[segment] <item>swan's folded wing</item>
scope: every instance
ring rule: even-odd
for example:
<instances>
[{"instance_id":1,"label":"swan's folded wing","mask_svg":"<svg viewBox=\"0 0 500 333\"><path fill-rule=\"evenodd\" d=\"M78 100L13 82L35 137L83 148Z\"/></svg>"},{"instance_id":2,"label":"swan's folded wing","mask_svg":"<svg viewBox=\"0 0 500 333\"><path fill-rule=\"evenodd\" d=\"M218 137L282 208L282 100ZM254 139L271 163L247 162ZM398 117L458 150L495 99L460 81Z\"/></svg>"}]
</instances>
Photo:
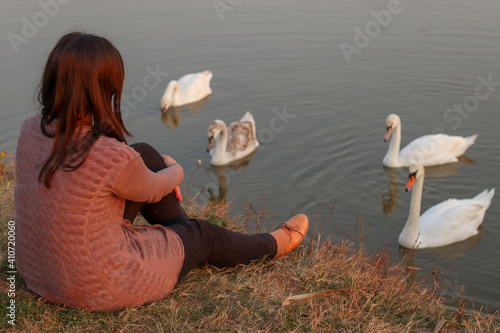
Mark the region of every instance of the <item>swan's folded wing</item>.
<instances>
[{"instance_id":1,"label":"swan's folded wing","mask_svg":"<svg viewBox=\"0 0 500 333\"><path fill-rule=\"evenodd\" d=\"M192 74L187 74L181 77L178 81L180 87L187 86L191 85L192 83L195 79L197 75L198 74L190 73Z\"/></svg>"},{"instance_id":2,"label":"swan's folded wing","mask_svg":"<svg viewBox=\"0 0 500 333\"><path fill-rule=\"evenodd\" d=\"M442 134L437 134L433 135L426 135L416 139L411 142L400 151L399 158L402 161L407 161L406 164L422 163L426 165L434 165L455 162L457 161L457 156L462 155L456 153L462 144L464 139L458 136L450 136Z\"/></svg>"},{"instance_id":3,"label":"swan's folded wing","mask_svg":"<svg viewBox=\"0 0 500 333\"><path fill-rule=\"evenodd\" d=\"M229 135L228 140L227 151L232 153L235 152L241 152L246 151L253 136L252 128L252 124L246 121L244 122L232 122L228 128Z\"/></svg>"},{"instance_id":4,"label":"swan's folded wing","mask_svg":"<svg viewBox=\"0 0 500 333\"><path fill-rule=\"evenodd\" d=\"M424 213L421 217L422 227L426 230L432 230L432 234L449 239L446 242L451 243L461 241L477 234L477 229L481 223L484 217L485 207L479 202L473 199L466 199L460 200L454 199L450 199L438 205L433 207Z\"/></svg>"},{"instance_id":5,"label":"swan's folded wing","mask_svg":"<svg viewBox=\"0 0 500 333\"><path fill-rule=\"evenodd\" d=\"M456 199L449 199L442 202L431 207L423 213L420 217L420 223L422 223L426 221L438 220L447 212L451 210L455 207L460 204L460 200Z\"/></svg>"},{"instance_id":6,"label":"swan's folded wing","mask_svg":"<svg viewBox=\"0 0 500 333\"><path fill-rule=\"evenodd\" d=\"M180 99L189 103L194 102L203 98L207 96L211 91L208 84L205 79L202 73L195 73L193 74L186 74L178 81L180 89Z\"/></svg>"}]
</instances>

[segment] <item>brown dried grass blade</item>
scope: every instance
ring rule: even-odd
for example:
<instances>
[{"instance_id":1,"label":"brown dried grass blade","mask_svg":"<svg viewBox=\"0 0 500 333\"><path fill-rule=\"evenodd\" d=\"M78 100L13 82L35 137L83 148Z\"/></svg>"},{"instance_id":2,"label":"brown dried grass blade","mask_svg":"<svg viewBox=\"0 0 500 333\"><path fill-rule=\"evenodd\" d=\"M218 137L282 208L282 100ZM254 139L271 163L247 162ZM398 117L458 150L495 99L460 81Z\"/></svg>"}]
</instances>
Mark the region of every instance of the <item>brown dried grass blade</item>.
<instances>
[{"instance_id":1,"label":"brown dried grass blade","mask_svg":"<svg viewBox=\"0 0 500 333\"><path fill-rule=\"evenodd\" d=\"M443 327L446 322L447 321L443 318L441 318L436 325L434 329L433 333L435 333L439 332L442 327Z\"/></svg>"},{"instance_id":2,"label":"brown dried grass blade","mask_svg":"<svg viewBox=\"0 0 500 333\"><path fill-rule=\"evenodd\" d=\"M282 304L282 306L286 306L297 303L306 302L313 299L323 297L334 295L345 291L345 289L329 289L331 290L326 290L318 292L313 293L309 293L291 296L286 299Z\"/></svg>"}]
</instances>

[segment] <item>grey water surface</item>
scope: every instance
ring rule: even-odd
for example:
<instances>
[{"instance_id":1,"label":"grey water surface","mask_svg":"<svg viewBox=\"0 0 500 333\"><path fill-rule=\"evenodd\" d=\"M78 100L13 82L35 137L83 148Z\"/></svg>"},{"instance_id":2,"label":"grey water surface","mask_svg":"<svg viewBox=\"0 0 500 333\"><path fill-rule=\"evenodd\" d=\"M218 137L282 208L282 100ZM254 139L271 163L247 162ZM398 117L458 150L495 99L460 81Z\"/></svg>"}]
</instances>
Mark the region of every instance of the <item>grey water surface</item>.
<instances>
[{"instance_id":1,"label":"grey water surface","mask_svg":"<svg viewBox=\"0 0 500 333\"><path fill-rule=\"evenodd\" d=\"M426 170L422 210L449 198L469 198L488 188L496 187L498 193L487 212L479 235L452 246L417 251L411 264L422 269L417 276L422 278L433 269L446 270L444 291L453 305L453 297L460 296L494 310L500 308L500 178L498 173L500 162L500 2L491 0L407 0L265 1L261 0L145 1L50 0L40 1L3 0L0 6L0 102L0 150L15 151L18 132L23 119L39 110L33 98L47 56L57 39L67 31L82 30L102 35L110 39L122 53L126 66L123 109L127 127L134 135L130 142L146 141L175 159L185 167L185 186L194 171L188 194L193 195L203 189L197 200L232 200L232 213L239 214L250 201L256 209L264 202L266 209L274 213L269 227L299 212L307 214L319 227L332 208L334 212L324 225L323 239L354 239L358 218L363 226L368 243L376 249L388 248L399 261L405 253L398 247L397 238L407 218L411 194L404 191L408 170L383 168L382 159L389 145L383 142L386 115L398 113L402 120L402 145L421 135L441 132L452 135L480 135L461 162ZM253 113L261 146L250 158L233 167L211 167L206 149L208 124L215 118L229 122L240 119L247 110ZM188 108L174 108L162 116L160 99L169 80L206 69L213 71L212 96Z\"/></svg>"}]
</instances>

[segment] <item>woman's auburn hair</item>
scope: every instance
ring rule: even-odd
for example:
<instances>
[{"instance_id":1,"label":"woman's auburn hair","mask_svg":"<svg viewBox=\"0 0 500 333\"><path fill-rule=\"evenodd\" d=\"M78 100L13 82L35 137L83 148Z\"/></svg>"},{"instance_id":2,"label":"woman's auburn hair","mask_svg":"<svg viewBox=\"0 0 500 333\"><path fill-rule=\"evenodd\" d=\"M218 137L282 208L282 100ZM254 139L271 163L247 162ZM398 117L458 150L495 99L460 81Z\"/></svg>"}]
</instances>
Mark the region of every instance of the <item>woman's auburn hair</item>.
<instances>
[{"instance_id":1,"label":"woman's auburn hair","mask_svg":"<svg viewBox=\"0 0 500 333\"><path fill-rule=\"evenodd\" d=\"M124 78L124 65L119 51L105 38L90 34L78 32L72 32L61 37L53 49L49 56L41 79L38 99L42 106L41 130L46 136L54 138L51 154L41 169L38 179L49 189L53 175L59 167L64 171L73 171L79 168L85 160L92 146L101 135L114 138L121 142L126 142L125 136L131 136L125 127L121 115L120 105ZM79 121L88 118L90 113L92 121L92 129L82 136L83 125ZM49 133L45 127L57 119L55 133Z\"/></svg>"}]
</instances>

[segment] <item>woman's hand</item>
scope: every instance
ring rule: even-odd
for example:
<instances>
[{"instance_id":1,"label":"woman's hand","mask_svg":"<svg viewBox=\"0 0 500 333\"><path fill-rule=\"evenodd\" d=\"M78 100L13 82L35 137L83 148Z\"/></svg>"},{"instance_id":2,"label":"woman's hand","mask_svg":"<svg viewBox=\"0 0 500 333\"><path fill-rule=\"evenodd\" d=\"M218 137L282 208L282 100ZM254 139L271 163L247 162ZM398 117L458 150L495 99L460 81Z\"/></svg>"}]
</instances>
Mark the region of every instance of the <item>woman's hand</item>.
<instances>
[{"instance_id":1,"label":"woman's hand","mask_svg":"<svg viewBox=\"0 0 500 333\"><path fill-rule=\"evenodd\" d=\"M162 155L164 161L167 167L169 167L172 165L177 163L173 158L167 155ZM181 191L179 186L176 186L173 191L175 196L179 202L181 202L183 201Z\"/></svg>"},{"instance_id":2,"label":"woman's hand","mask_svg":"<svg viewBox=\"0 0 500 333\"><path fill-rule=\"evenodd\" d=\"M171 167L170 166L177 163L173 158L167 155L162 155L162 157L167 167Z\"/></svg>"}]
</instances>

